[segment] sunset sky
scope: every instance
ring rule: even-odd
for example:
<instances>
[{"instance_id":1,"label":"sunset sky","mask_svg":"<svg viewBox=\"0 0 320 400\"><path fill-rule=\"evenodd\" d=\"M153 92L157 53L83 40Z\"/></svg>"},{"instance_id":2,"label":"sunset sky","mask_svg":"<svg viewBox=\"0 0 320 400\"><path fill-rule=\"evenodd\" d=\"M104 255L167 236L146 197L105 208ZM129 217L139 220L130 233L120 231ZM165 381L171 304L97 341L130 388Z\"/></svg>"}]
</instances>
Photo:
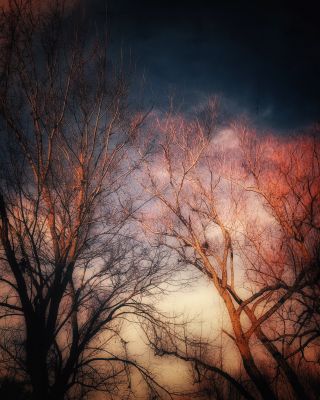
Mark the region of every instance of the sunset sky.
<instances>
[{"instance_id":1,"label":"sunset sky","mask_svg":"<svg viewBox=\"0 0 320 400\"><path fill-rule=\"evenodd\" d=\"M320 378L320 306L319 302L320 206L320 25L316 2L303 2L298 6L255 1L153 0L41 0L0 0L0 6L4 6L0 27L0 131L5 133L0 143L0 243L1 267L0 282L9 294L0 291L0 318L10 322L11 310L17 321L9 328L21 338L19 347L11 334L8 346L25 352L26 368L20 372L29 378L35 400L42 400L41 393L64 396L83 387L103 390L103 394L95 393L91 399L108 398L106 382L114 378L113 390L146 400L147 390L162 384L160 392L173 391L187 397L188 390L200 390L208 375L208 388L220 390L229 400L232 388L248 399L280 400L305 399L300 393L316 393ZM15 366L18 357L6 350ZM118 373L113 367L114 362L120 365ZM80 371L82 382L75 380Z\"/></svg>"},{"instance_id":2,"label":"sunset sky","mask_svg":"<svg viewBox=\"0 0 320 400\"><path fill-rule=\"evenodd\" d=\"M125 57L130 54L136 67L136 76L144 78L144 94L147 106L165 110L171 95L175 104L183 112L191 111L204 104L209 97L217 95L220 99L222 115L226 121L242 115L248 117L253 124L264 129L277 131L282 134L314 123L319 116L320 98L320 57L319 46L320 28L316 6L310 3L296 6L292 3L288 6L265 2L263 6L253 1L161 1L101 0L83 1L78 15L84 25L91 21L98 21L98 29L103 29L107 12L110 42L117 53L123 47ZM198 335L203 328L203 334L215 332L215 327L228 324L228 318L222 316L219 301L212 286L202 279L189 291L176 294L164 300L165 309L185 312L197 317ZM164 370L170 365L179 366L180 374L168 370L164 377L168 384L178 384L185 379L183 364L172 360L158 362L151 357L151 362ZM225 365L227 369L238 366L239 360L231 351ZM228 135L222 135L223 140L228 140ZM138 344L133 337L133 348Z\"/></svg>"}]
</instances>

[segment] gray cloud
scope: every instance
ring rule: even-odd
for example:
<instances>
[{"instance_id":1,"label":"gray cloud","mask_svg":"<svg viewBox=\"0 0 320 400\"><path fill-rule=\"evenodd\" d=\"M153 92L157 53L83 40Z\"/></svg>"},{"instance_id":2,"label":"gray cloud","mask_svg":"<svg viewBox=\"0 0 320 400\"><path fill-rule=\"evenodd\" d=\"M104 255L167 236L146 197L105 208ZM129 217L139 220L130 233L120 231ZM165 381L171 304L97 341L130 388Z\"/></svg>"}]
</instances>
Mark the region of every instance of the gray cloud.
<instances>
[{"instance_id":1,"label":"gray cloud","mask_svg":"<svg viewBox=\"0 0 320 400\"><path fill-rule=\"evenodd\" d=\"M310 123L319 118L320 102L320 54L319 50L320 29L315 8L310 5L296 8L292 5L288 8L270 3L266 4L264 10L254 2L234 1L214 1L210 3L200 0L196 2L179 1L171 2L165 0L159 1L96 0L83 3L88 4L86 18L97 19L100 26L105 22L106 3L112 43L116 47L120 45L132 52L139 72L144 71L148 83L150 100L160 106L166 101L168 93L174 91L187 107L207 96L218 94L234 105L234 112L247 112L259 123L272 127L289 128Z\"/></svg>"}]
</instances>

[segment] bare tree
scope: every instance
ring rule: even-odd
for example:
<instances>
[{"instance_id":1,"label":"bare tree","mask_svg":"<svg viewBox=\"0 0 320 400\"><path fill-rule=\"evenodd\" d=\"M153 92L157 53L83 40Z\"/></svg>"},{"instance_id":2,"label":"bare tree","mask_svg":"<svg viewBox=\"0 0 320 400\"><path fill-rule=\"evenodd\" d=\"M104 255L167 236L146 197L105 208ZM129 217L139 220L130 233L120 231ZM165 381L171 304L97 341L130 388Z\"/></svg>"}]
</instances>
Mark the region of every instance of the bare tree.
<instances>
[{"instance_id":1,"label":"bare tree","mask_svg":"<svg viewBox=\"0 0 320 400\"><path fill-rule=\"evenodd\" d=\"M186 122L182 118L170 116L159 123L159 153L145 166L149 181L143 183L145 190L158 200L156 211L142 215L145 227L162 241L162 245L174 251L181 265L192 265L203 273L212 283L223 302L230 321L230 330L223 331L234 343L242 360L244 369L263 399L273 399L283 396L284 383L289 385L285 396L308 399L309 395L293 364L279 346L272 331L280 313L288 306L297 292L304 302L308 297L303 289L316 280L313 258L304 254L300 232L296 231L296 217L300 218L289 190L283 191L281 202L292 208L290 216L282 214L279 219L279 192L266 193L258 184L257 171L263 159L266 174L258 183L277 188L279 176L274 175L274 182L270 182L270 176L277 168L281 173L284 165L292 172L292 177L303 186L308 198L303 206L306 218L315 221L319 218L318 182L319 178L318 159L318 147L312 145L308 147L312 161L304 165L304 176L310 180L302 184L296 170L292 169L294 153L284 153L284 164L271 157L273 148L266 146L265 152L245 154L250 148L250 143L233 136L228 139L228 147L221 147L222 138L210 139L198 121ZM317 234L306 227L310 236L310 250L315 248ZM297 190L295 198L300 208L301 195ZM163 354L173 352L164 343ZM278 390L276 383L280 376L283 386ZM250 168L251 177L246 172L252 163L256 169ZM259 344L260 356L255 350L255 343ZM297 268L297 259L306 266ZM281 174L285 181L289 174ZM289 242L288 233L295 243ZM259 137L252 137L255 141L259 143ZM296 184L287 182L288 187Z\"/></svg>"},{"instance_id":2,"label":"bare tree","mask_svg":"<svg viewBox=\"0 0 320 400\"><path fill-rule=\"evenodd\" d=\"M160 251L148 251L137 238L131 219L135 205L127 179L138 166L139 158L134 150L134 143L144 116L129 110L127 100L128 86L123 65L113 66L107 58L105 46L96 39L86 43L76 29L63 25L63 2L58 2L41 13L35 12L31 1L11 1L8 9L1 14L1 85L0 104L1 126L0 227L1 244L0 279L1 291L0 308L1 336L0 340L1 372L22 380L32 387L33 399L51 399L80 398L95 389L126 396L132 393L130 372L133 367L143 376L147 384L157 390L157 385L147 370L130 357L121 329L122 324L130 319L130 315L152 319L153 307L142 300L155 293L162 279L161 270L164 254Z\"/></svg>"},{"instance_id":3,"label":"bare tree","mask_svg":"<svg viewBox=\"0 0 320 400\"><path fill-rule=\"evenodd\" d=\"M213 345L211 338L207 339L203 337L195 337L190 331L190 325L194 324L195 320L187 322L184 318L180 321L175 317L172 321L167 321L163 324L149 324L144 330L150 344L156 356L165 357L172 357L187 362L190 367L190 374L194 381L188 385L186 384L181 394L191 398L210 399L243 399L253 400L252 389L249 384L242 379L240 369L235 376L225 370L222 365L221 348L216 344Z\"/></svg>"},{"instance_id":4,"label":"bare tree","mask_svg":"<svg viewBox=\"0 0 320 400\"><path fill-rule=\"evenodd\" d=\"M272 342L277 344L277 350L281 352L283 357L293 363L301 362L305 357L304 350L310 348L316 351L319 335L319 309L318 304L319 282L319 187L320 183L319 142L314 134L290 138L285 141L275 137L259 138L242 128L239 133L240 143L244 161L243 165L247 182L249 175L251 181L250 185L245 185L246 190L258 196L267 214L274 223L267 245L261 245L261 240L266 240L263 236L258 240L251 227L246 228L249 245L256 250L250 253L256 255L252 258L247 251L248 274L256 283L257 287L277 286L278 298L271 310L277 310L272 327ZM317 357L312 357L310 361L317 363Z\"/></svg>"}]
</instances>

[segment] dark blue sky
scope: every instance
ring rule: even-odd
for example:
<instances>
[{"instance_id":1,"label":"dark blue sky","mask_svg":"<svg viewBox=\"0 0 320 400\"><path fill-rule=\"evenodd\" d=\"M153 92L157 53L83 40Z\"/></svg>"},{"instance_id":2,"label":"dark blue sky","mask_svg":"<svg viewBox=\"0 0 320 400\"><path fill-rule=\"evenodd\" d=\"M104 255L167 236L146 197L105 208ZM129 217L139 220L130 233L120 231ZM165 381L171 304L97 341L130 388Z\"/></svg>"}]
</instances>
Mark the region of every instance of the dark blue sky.
<instances>
[{"instance_id":1,"label":"dark blue sky","mask_svg":"<svg viewBox=\"0 0 320 400\"><path fill-rule=\"evenodd\" d=\"M106 4L109 23L111 41L116 47L120 46L132 52L137 68L137 78L144 72L146 79L146 92L151 103L157 106L165 104L169 95L174 93L178 102L182 102L186 108L196 106L210 96L217 94L222 97L226 109L230 114L247 113L256 122L270 127L293 128L311 123L320 118L320 31L319 14L315 3L302 2L298 5L277 5L271 2L217 1L210 1L195 0L191 2L186 1L107 0L84 0L87 4L85 18L92 18L100 24L105 20Z\"/></svg>"}]
</instances>

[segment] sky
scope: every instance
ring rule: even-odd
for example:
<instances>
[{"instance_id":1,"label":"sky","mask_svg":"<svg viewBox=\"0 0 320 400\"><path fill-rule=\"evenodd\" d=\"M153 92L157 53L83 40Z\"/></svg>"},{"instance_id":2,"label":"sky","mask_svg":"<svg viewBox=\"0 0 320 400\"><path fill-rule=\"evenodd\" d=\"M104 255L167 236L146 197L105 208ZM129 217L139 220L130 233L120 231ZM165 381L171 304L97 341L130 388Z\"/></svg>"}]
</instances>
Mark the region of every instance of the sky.
<instances>
[{"instance_id":1,"label":"sky","mask_svg":"<svg viewBox=\"0 0 320 400\"><path fill-rule=\"evenodd\" d=\"M217 96L221 99L223 113L227 119L245 114L254 123L267 129L292 130L309 125L320 119L320 31L319 16L315 4L304 2L296 6L291 2L289 6L270 2L182 0L82 0L74 8L83 26L94 24L95 28L102 32L107 18L110 42L114 51L121 49L134 60L136 68L136 84L143 80L145 86L146 102L157 108L165 110L170 96L174 96L174 101L186 111L199 107L210 97ZM204 318L211 330L212 319L217 317L211 311L218 308L212 287L203 283L186 297L184 293L175 299L169 298L166 302L174 303L177 310L192 309L192 304L196 304L199 319ZM76 0L70 0L74 5Z\"/></svg>"},{"instance_id":2,"label":"sky","mask_svg":"<svg viewBox=\"0 0 320 400\"><path fill-rule=\"evenodd\" d=\"M146 97L152 106L165 107L171 95L179 105L189 110L206 101L208 97L219 96L224 114L231 117L246 114L253 122L266 128L287 129L291 130L311 124L319 119L320 103L320 53L319 49L320 29L316 3L306 2L277 4L270 2L225 1L137 0L82 0L82 24L94 21L98 29L102 29L107 11L110 40L114 48L122 48L126 54L132 54L138 79L145 78Z\"/></svg>"},{"instance_id":3,"label":"sky","mask_svg":"<svg viewBox=\"0 0 320 400\"><path fill-rule=\"evenodd\" d=\"M159 0L82 0L81 21L85 26L94 20L97 28L102 31L107 17L109 37L113 50L123 49L125 55L130 54L136 66L136 84L144 82L146 102L155 108L166 110L171 95L176 105L186 111L196 109L213 96L219 96L224 117L230 119L245 115L254 124L260 127L287 133L313 124L320 116L320 24L315 4L304 2L296 6L291 2L289 6L267 2L249 1ZM218 301L213 289L202 281L188 293L177 293L176 298L168 297L167 302L176 310L188 310L198 316L198 320L206 321L208 331L213 332L216 324L221 323L217 315L223 315L214 304ZM239 363L234 352L230 352L230 361L225 360L227 367ZM170 375L178 383L178 375L169 372L166 377L167 383ZM159 370L165 370L164 366L173 360L162 361ZM184 371L180 365L179 369L182 381ZM153 364L157 365L155 358L151 358Z\"/></svg>"}]
</instances>

